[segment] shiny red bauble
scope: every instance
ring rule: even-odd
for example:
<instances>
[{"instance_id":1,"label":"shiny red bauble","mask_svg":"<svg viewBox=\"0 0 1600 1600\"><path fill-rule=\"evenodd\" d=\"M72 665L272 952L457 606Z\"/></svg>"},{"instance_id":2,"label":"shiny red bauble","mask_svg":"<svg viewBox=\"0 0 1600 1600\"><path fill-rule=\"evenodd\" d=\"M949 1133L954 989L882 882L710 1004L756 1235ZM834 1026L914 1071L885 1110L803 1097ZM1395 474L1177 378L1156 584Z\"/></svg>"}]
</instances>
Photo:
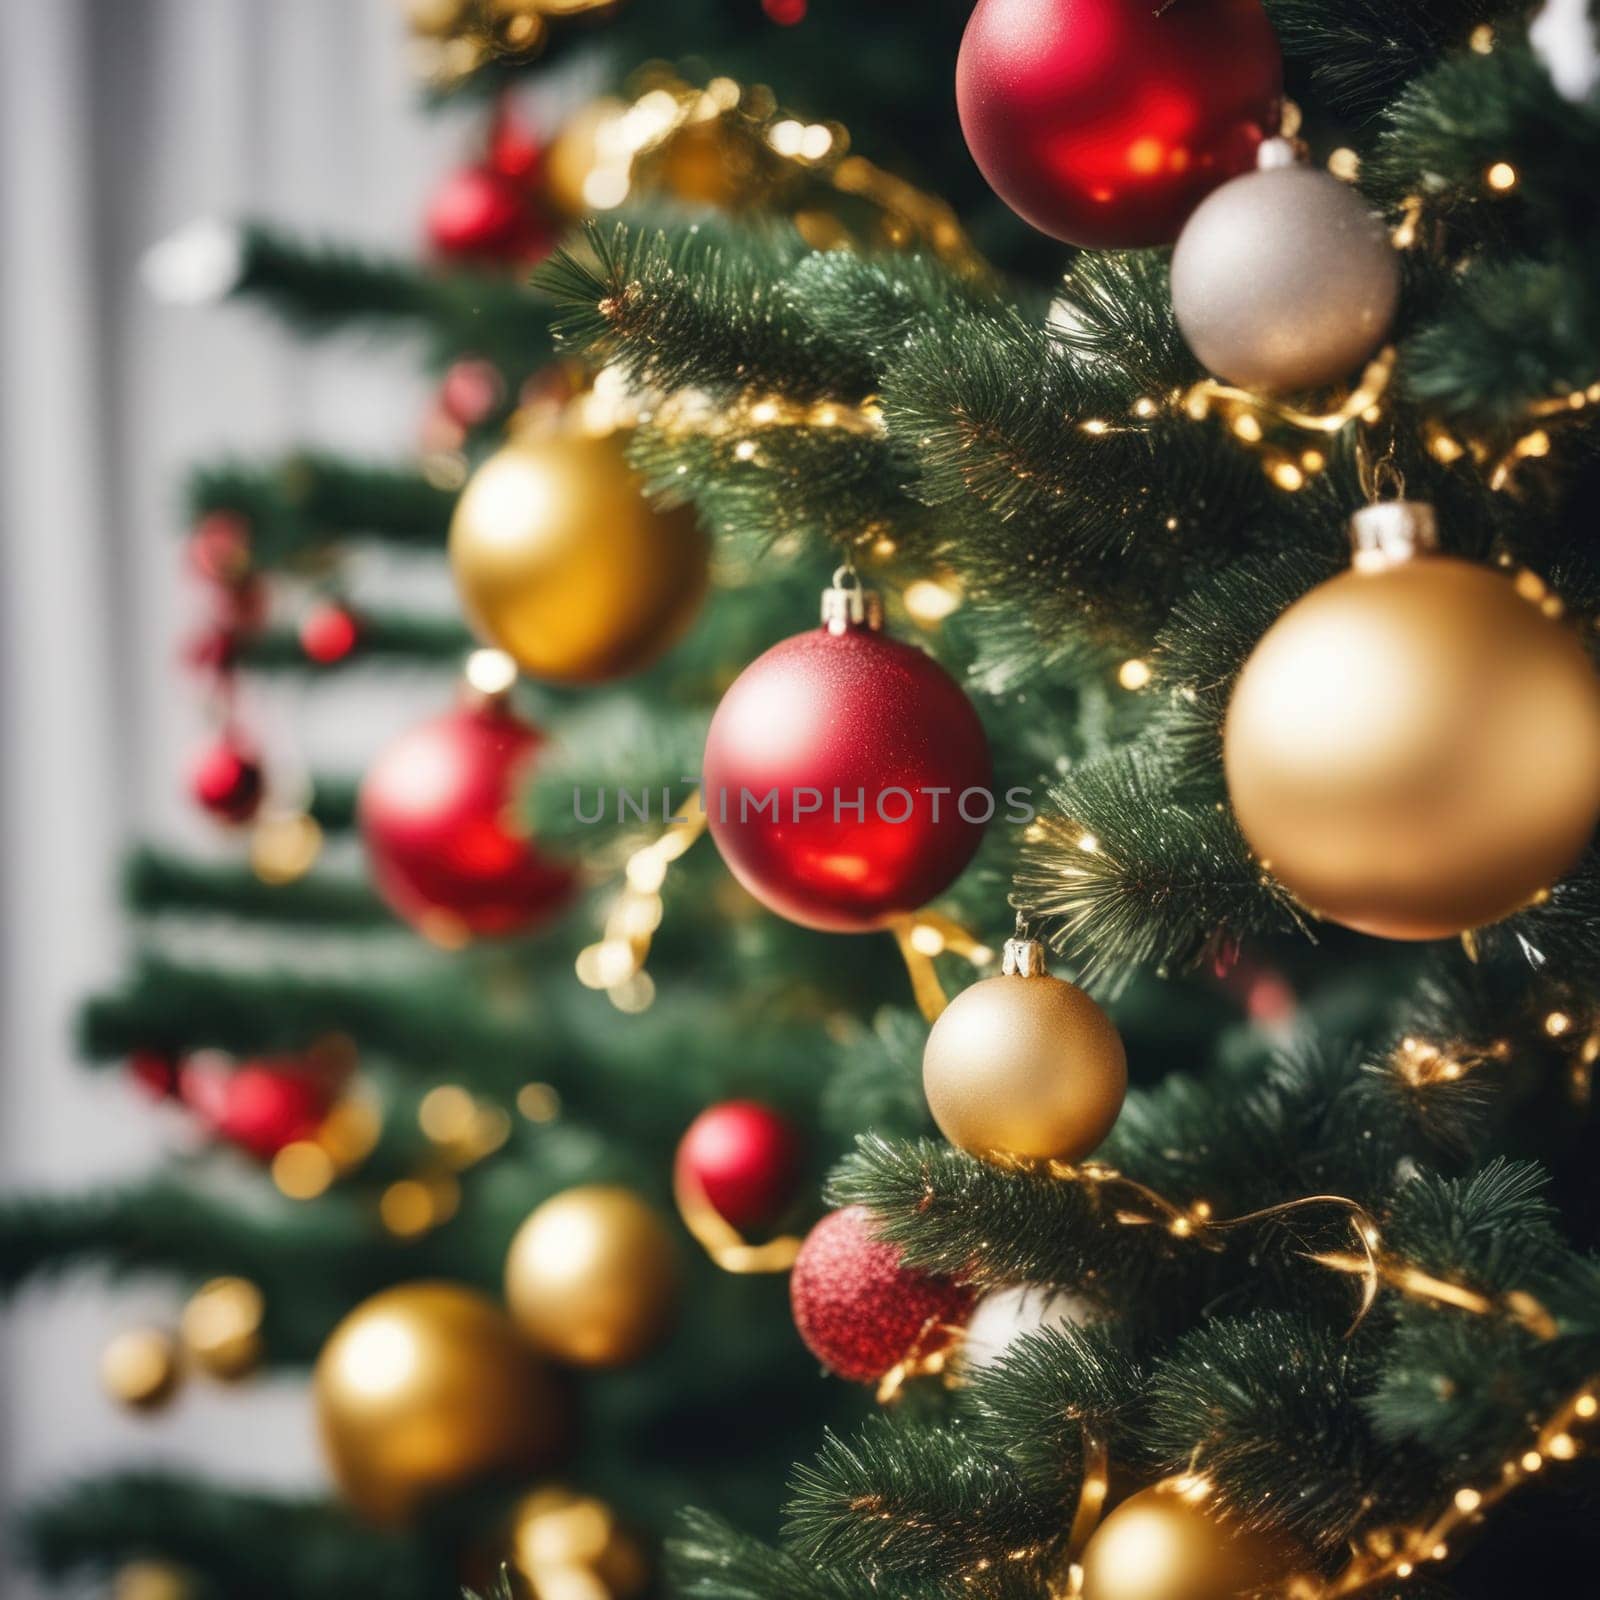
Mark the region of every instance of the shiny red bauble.
<instances>
[{"instance_id":1,"label":"shiny red bauble","mask_svg":"<svg viewBox=\"0 0 1600 1600\"><path fill-rule=\"evenodd\" d=\"M676 1157L676 1183L679 1190L701 1196L726 1222L739 1231L762 1229L777 1221L789 1208L797 1194L802 1168L801 1142L791 1123L772 1108L755 1101L728 1101L705 1109L690 1125L679 1144Z\"/></svg>"},{"instance_id":2,"label":"shiny red bauble","mask_svg":"<svg viewBox=\"0 0 1600 1600\"><path fill-rule=\"evenodd\" d=\"M994 807L989 750L979 718L959 686L930 656L865 624L850 623L800 634L773 647L749 666L728 690L712 719L702 769L703 796L711 833L734 876L762 903L793 922L838 933L878 929L943 892L973 858Z\"/></svg>"},{"instance_id":3,"label":"shiny red bauble","mask_svg":"<svg viewBox=\"0 0 1600 1600\"><path fill-rule=\"evenodd\" d=\"M446 177L428 205L425 222L428 243L435 253L446 257L493 262L515 262L538 258L548 250L551 236L527 181L486 163L467 165Z\"/></svg>"},{"instance_id":4,"label":"shiny red bauble","mask_svg":"<svg viewBox=\"0 0 1600 1600\"><path fill-rule=\"evenodd\" d=\"M358 805L359 820L376 889L393 910L435 941L454 947L472 936L504 935L524 930L557 911L576 885L572 868L543 857L517 817L518 789L544 740L541 734L500 702L465 704L404 733L381 753L362 781Z\"/></svg>"},{"instance_id":5,"label":"shiny red bauble","mask_svg":"<svg viewBox=\"0 0 1600 1600\"><path fill-rule=\"evenodd\" d=\"M253 1060L236 1064L218 1052L199 1052L183 1065L178 1075L180 1097L215 1136L266 1162L288 1145L311 1137L326 1118L335 1094L329 1076L298 1058Z\"/></svg>"},{"instance_id":6,"label":"shiny red bauble","mask_svg":"<svg viewBox=\"0 0 1600 1600\"><path fill-rule=\"evenodd\" d=\"M1063 241L1094 249L1171 244L1198 203L1220 183L1253 167L1258 144L1276 129L1282 90L1282 54L1259 0L979 0L962 39L956 78L958 114L968 147L988 182L1008 205L1033 226Z\"/></svg>"},{"instance_id":7,"label":"shiny red bauble","mask_svg":"<svg viewBox=\"0 0 1600 1600\"><path fill-rule=\"evenodd\" d=\"M335 665L347 659L355 649L360 637L360 629L356 617L344 606L331 602L319 604L307 613L300 626L299 637L302 649L309 660L320 665Z\"/></svg>"},{"instance_id":8,"label":"shiny red bauble","mask_svg":"<svg viewBox=\"0 0 1600 1600\"><path fill-rule=\"evenodd\" d=\"M216 819L233 824L241 824L250 820L260 807L265 791L263 769L251 751L233 736L226 735L200 754L190 772L190 791L195 801Z\"/></svg>"},{"instance_id":9,"label":"shiny red bauble","mask_svg":"<svg viewBox=\"0 0 1600 1600\"><path fill-rule=\"evenodd\" d=\"M865 1207L853 1206L828 1214L812 1228L798 1255L791 1276L791 1305L796 1326L808 1349L835 1375L858 1382L875 1383L903 1361L933 1354L948 1344L970 1313L973 1293L964 1285L902 1266L899 1249L872 1237L873 1216Z\"/></svg>"}]
</instances>

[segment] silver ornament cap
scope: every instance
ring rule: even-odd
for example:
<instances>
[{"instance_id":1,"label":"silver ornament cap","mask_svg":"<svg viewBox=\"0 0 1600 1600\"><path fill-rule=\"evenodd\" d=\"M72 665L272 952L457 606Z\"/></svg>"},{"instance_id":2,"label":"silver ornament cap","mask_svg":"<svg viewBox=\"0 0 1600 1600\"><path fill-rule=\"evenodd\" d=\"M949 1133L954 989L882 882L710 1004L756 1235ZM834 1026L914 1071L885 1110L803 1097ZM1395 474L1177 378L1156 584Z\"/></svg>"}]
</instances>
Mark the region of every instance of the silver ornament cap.
<instances>
[{"instance_id":1,"label":"silver ornament cap","mask_svg":"<svg viewBox=\"0 0 1600 1600\"><path fill-rule=\"evenodd\" d=\"M1259 170L1234 178L1213 192L1192 214L1176 244L1171 269L1172 300L1179 328L1203 366L1231 384L1262 394L1287 394L1314 389L1355 375L1386 339L1399 301L1400 263L1383 223L1356 191L1321 169L1297 164L1288 140L1268 140L1262 147Z\"/></svg>"}]
</instances>

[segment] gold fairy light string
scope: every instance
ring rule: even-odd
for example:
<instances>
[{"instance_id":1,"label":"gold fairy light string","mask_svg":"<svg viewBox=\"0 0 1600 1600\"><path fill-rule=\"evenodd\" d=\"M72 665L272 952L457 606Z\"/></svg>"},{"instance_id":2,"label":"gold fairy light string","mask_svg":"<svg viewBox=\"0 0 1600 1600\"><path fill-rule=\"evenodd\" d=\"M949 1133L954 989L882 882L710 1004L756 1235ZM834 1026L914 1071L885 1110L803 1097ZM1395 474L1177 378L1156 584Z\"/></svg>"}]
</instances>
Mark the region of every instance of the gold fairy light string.
<instances>
[{"instance_id":1,"label":"gold fairy light string","mask_svg":"<svg viewBox=\"0 0 1600 1600\"><path fill-rule=\"evenodd\" d=\"M602 939L580 951L576 961L577 978L587 987L604 991L619 1010L634 1012L645 1010L654 998L654 985L644 967L663 914L662 889L670 866L700 838L708 823L698 788L686 800L682 812L655 841L634 851L626 864L623 887L608 914Z\"/></svg>"}]
</instances>

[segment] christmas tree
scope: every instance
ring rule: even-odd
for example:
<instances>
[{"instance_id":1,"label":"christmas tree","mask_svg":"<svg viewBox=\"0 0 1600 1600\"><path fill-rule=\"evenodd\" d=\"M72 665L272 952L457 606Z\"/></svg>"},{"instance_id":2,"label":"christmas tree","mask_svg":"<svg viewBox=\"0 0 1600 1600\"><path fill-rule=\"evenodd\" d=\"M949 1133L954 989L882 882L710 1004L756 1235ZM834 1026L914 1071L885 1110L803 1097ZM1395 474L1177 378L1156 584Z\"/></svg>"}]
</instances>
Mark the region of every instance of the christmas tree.
<instances>
[{"instance_id":1,"label":"christmas tree","mask_svg":"<svg viewBox=\"0 0 1600 1600\"><path fill-rule=\"evenodd\" d=\"M207 1280L181 1330L187 1366L309 1361L346 1505L303 1505L135 1474L68 1490L30 1520L32 1549L52 1572L154 1556L227 1594L439 1593L506 1560L529 1586L645 1582L622 1522L675 1534L664 1582L696 1600L1078 1594L1092 1600L1502 1593L1513 1574L1592 1565L1592 1425L1600 1410L1600 1274L1591 1255L1600 686L1591 657L1600 578L1589 529L1600 352L1590 148L1600 141L1600 52L1586 6L1354 0L990 0L951 6L625 6L614 19L484 3L416 7L446 93L509 94L428 223L445 271L369 261L253 229L182 240L175 271L272 304L311 333L361 320L422 329L444 380L420 464L377 468L316 456L196 475L194 551L218 598L208 670L233 675L461 658L465 623L365 605L329 557L353 535L449 554L461 611L482 639L464 700L350 781L327 775L287 809L234 723L196 779L204 803L251 826L251 870L141 856L129 877L136 908L332 930L365 954L216 969L156 954L84 1015L89 1053L123 1060L278 1180L276 1203L246 1206L201 1164L130 1193L12 1206L2 1234L8 1280L82 1256ZM539 146L518 120L520 100L596 53L616 70L662 55ZM409 1395L436 1443L418 1453L373 1397L397 1321L448 1381ZM294 632L260 623L262 574L313 575L322 597ZM155 1399L172 1379L159 1332L111 1363L128 1397ZM311 863L315 839L360 827L370 871ZM796 1130L828 1175L791 1217ZM446 950L392 939L393 913Z\"/></svg>"}]
</instances>

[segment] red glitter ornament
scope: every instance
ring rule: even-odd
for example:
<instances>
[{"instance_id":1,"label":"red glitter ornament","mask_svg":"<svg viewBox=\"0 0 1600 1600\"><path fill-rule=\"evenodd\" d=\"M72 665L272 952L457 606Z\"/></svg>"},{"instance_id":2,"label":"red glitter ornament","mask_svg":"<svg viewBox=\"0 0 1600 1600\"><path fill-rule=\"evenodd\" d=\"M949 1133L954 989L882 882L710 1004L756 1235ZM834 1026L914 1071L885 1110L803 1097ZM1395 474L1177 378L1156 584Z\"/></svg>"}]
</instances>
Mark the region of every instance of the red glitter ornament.
<instances>
[{"instance_id":1,"label":"red glitter ornament","mask_svg":"<svg viewBox=\"0 0 1600 1600\"><path fill-rule=\"evenodd\" d=\"M693 1120L679 1144L675 1161L678 1187L695 1187L726 1222L742 1232L774 1224L795 1199L801 1174L801 1145L793 1126L775 1110L756 1101L729 1101L707 1108Z\"/></svg>"},{"instance_id":2,"label":"red glitter ornament","mask_svg":"<svg viewBox=\"0 0 1600 1600\"><path fill-rule=\"evenodd\" d=\"M1061 240L1093 249L1171 244L1197 203L1222 182L1253 167L1257 147L1277 126L1282 88L1282 54L1259 0L1186 0L1162 6L1151 0L979 0L963 37L956 72L957 110L969 149L988 182L1008 205L1033 226Z\"/></svg>"},{"instance_id":3,"label":"red glitter ornament","mask_svg":"<svg viewBox=\"0 0 1600 1600\"><path fill-rule=\"evenodd\" d=\"M233 824L243 824L254 816L262 801L265 787L262 767L251 751L232 734L224 734L215 744L201 754L191 770L190 790L195 801L215 818Z\"/></svg>"},{"instance_id":4,"label":"red glitter ornament","mask_svg":"<svg viewBox=\"0 0 1600 1600\"><path fill-rule=\"evenodd\" d=\"M876 1383L901 1362L933 1353L944 1347L971 1311L972 1292L961 1284L904 1267L897 1247L872 1238L873 1216L864 1206L852 1206L826 1215L812 1229L798 1254L791 1276L791 1303L796 1327L809 1350L834 1374L860 1383Z\"/></svg>"},{"instance_id":5,"label":"red glitter ornament","mask_svg":"<svg viewBox=\"0 0 1600 1600\"><path fill-rule=\"evenodd\" d=\"M542 856L516 816L517 791L544 737L501 702L482 700L459 707L408 731L382 751L362 782L357 811L376 888L393 910L435 941L454 947L471 936L509 935L544 919L564 905L576 883L573 869Z\"/></svg>"},{"instance_id":6,"label":"red glitter ornament","mask_svg":"<svg viewBox=\"0 0 1600 1600\"><path fill-rule=\"evenodd\" d=\"M429 245L439 256L495 262L519 262L538 258L548 251L551 236L528 183L485 162L462 167L445 179L428 205L425 226Z\"/></svg>"},{"instance_id":7,"label":"red glitter ornament","mask_svg":"<svg viewBox=\"0 0 1600 1600\"><path fill-rule=\"evenodd\" d=\"M703 795L711 832L732 873L758 900L792 921L831 932L860 932L880 928L943 892L971 860L995 806L987 741L973 707L955 681L926 653L884 635L875 597L857 588L834 587L825 593L825 626L777 644L749 666L726 692L709 729L702 771Z\"/></svg>"},{"instance_id":8,"label":"red glitter ornament","mask_svg":"<svg viewBox=\"0 0 1600 1600\"><path fill-rule=\"evenodd\" d=\"M347 608L335 602L327 602L314 607L302 621L299 634L302 649L310 660L320 665L334 665L346 659L356 647L360 634L358 622Z\"/></svg>"}]
</instances>

